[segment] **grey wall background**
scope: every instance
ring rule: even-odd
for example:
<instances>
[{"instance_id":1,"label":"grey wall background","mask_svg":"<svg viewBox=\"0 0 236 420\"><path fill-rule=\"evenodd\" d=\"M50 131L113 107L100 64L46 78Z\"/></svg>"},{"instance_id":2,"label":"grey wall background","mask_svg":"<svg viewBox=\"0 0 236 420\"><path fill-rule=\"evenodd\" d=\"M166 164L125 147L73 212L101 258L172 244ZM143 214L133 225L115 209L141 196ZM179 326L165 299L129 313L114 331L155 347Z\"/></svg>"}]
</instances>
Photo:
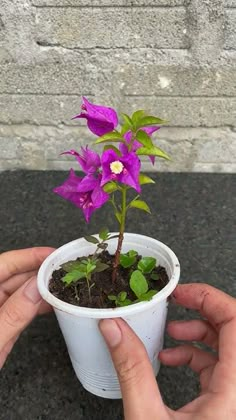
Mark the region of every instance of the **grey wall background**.
<instances>
[{"instance_id":1,"label":"grey wall background","mask_svg":"<svg viewBox=\"0 0 236 420\"><path fill-rule=\"evenodd\" d=\"M94 102L117 107L121 111L130 113L136 108L143 108L170 121L170 126L161 130L156 136L159 145L172 155L174 162L170 164L158 163L156 170L236 172L236 0L115 0L1 0L0 13L0 170L21 168L38 169L66 169L72 166L67 157L60 158L59 153L65 149L76 148L92 140L84 126L70 120L80 109L80 95L85 95Z\"/></svg>"}]
</instances>

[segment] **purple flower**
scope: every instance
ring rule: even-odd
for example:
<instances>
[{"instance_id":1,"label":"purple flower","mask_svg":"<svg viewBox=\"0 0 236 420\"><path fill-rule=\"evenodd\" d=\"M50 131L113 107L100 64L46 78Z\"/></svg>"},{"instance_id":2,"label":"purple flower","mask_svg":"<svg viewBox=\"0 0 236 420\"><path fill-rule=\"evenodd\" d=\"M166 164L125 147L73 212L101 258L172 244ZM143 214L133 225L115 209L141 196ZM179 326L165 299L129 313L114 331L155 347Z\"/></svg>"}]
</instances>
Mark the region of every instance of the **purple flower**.
<instances>
[{"instance_id":1,"label":"purple flower","mask_svg":"<svg viewBox=\"0 0 236 420\"><path fill-rule=\"evenodd\" d=\"M141 165L140 160L134 152L129 152L122 156L117 155L115 151L111 149L107 149L101 156L102 172L102 179L101 184L102 186L111 181L116 181L128 185L133 188L139 193L141 192L139 181L139 176Z\"/></svg>"},{"instance_id":2,"label":"purple flower","mask_svg":"<svg viewBox=\"0 0 236 420\"><path fill-rule=\"evenodd\" d=\"M65 151L65 152L61 154L67 154L75 156L83 171L88 174L96 172L100 167L101 165L100 157L97 153L92 150L90 150L87 145L86 148L81 147L82 153L80 154L74 150Z\"/></svg>"},{"instance_id":3,"label":"purple flower","mask_svg":"<svg viewBox=\"0 0 236 420\"><path fill-rule=\"evenodd\" d=\"M114 130L114 129L118 124L118 118L117 114L115 110L111 108L93 104L88 101L84 96L83 99L83 103L81 107L82 111L85 111L74 117L73 119L79 118L83 118L87 119L87 123L89 130L98 136L101 136Z\"/></svg>"},{"instance_id":4,"label":"purple flower","mask_svg":"<svg viewBox=\"0 0 236 420\"><path fill-rule=\"evenodd\" d=\"M151 126L147 127L144 127L140 129L150 136L156 131L160 129L160 127L158 126ZM132 151L135 152L141 147L143 147L141 143L136 140L134 140L132 148ZM124 134L124 138L129 144L131 141L132 137L132 133L133 132L129 131ZM128 147L123 143L122 142L119 146L120 151L124 154L127 153L128 153ZM151 156L151 154L149 157L153 165L154 165L155 161L155 156Z\"/></svg>"},{"instance_id":5,"label":"purple flower","mask_svg":"<svg viewBox=\"0 0 236 420\"><path fill-rule=\"evenodd\" d=\"M60 196L65 199L71 201L74 205L82 210L84 214L86 221L89 222L91 216L94 211L102 206L109 198L109 194L105 193L101 187L101 174L96 179L93 174L88 174L83 178L76 176L76 175L73 169L71 169L69 176L64 183L60 186L55 188L53 191Z\"/></svg>"}]
</instances>

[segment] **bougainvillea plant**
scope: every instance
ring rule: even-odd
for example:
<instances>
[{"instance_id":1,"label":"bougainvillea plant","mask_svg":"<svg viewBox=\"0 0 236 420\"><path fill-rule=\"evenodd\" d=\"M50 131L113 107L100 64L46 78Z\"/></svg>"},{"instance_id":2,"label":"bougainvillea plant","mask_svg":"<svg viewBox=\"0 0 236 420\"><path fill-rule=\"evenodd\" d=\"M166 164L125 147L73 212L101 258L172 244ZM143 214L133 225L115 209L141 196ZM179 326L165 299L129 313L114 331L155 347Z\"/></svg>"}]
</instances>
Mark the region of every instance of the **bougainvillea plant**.
<instances>
[{"instance_id":1,"label":"bougainvillea plant","mask_svg":"<svg viewBox=\"0 0 236 420\"><path fill-rule=\"evenodd\" d=\"M149 205L140 198L142 185L154 182L150 177L141 172L140 156L148 156L154 166L156 157L169 160L169 156L165 152L155 145L152 139L152 134L158 130L165 121L157 117L148 115L142 110L135 111L132 116L122 114L123 123L119 126L118 113L112 108L93 104L83 97L82 112L73 119L86 119L88 128L97 137L94 144L104 144L103 152L99 154L88 146L82 147L80 152L73 150L63 152L63 154L71 155L75 158L84 174L82 177L76 175L72 168L68 177L63 184L54 189L55 193L68 200L83 211L86 222L90 220L92 213L108 202L112 205L114 213L119 225L119 232L112 273L112 282L116 281L117 269L120 263L124 268L131 266L137 259L137 251L131 250L126 254L121 254L122 244L123 243L127 212L134 208L150 213ZM102 229L98 239L92 236L86 237L87 240L97 244L97 249L93 257L85 258L80 262L69 263L63 267L68 272L63 281L68 284L77 281L84 277L87 281L89 297L93 286L91 282L92 272L105 270L107 266L99 261L99 252L106 249L106 241L112 238L107 229ZM156 264L155 258L146 257L136 261L137 265L130 278L130 286L137 298L137 301L150 299L156 291L149 290L145 277L145 273L151 273ZM117 306L123 306L132 303L125 292L121 292L116 296L112 295L108 298L114 301ZM136 193L133 198L128 201L127 194L130 189Z\"/></svg>"}]
</instances>

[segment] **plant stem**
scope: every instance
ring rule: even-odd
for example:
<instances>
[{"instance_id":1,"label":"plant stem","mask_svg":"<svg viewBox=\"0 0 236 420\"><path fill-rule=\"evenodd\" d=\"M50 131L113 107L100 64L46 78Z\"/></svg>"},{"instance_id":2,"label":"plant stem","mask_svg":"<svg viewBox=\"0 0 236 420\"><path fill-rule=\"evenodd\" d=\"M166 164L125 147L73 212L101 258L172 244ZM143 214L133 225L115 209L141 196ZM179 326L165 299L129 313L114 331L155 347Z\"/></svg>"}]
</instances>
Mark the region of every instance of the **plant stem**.
<instances>
[{"instance_id":1,"label":"plant stem","mask_svg":"<svg viewBox=\"0 0 236 420\"><path fill-rule=\"evenodd\" d=\"M121 219L119 235L117 248L115 254L115 258L113 266L112 278L112 282L115 283L116 279L118 264L119 266L120 256L121 250L124 237L125 225L126 219L126 215L127 207L126 209L127 195L127 187L125 186L123 187L122 188L122 198L121 215Z\"/></svg>"},{"instance_id":2,"label":"plant stem","mask_svg":"<svg viewBox=\"0 0 236 420\"><path fill-rule=\"evenodd\" d=\"M75 285L75 293L77 301L79 301L80 300L78 290L77 285Z\"/></svg>"},{"instance_id":3,"label":"plant stem","mask_svg":"<svg viewBox=\"0 0 236 420\"><path fill-rule=\"evenodd\" d=\"M86 278L88 290L89 300L90 303L91 301L91 295L90 284L91 276L90 279L88 275L87 274Z\"/></svg>"},{"instance_id":4,"label":"plant stem","mask_svg":"<svg viewBox=\"0 0 236 420\"><path fill-rule=\"evenodd\" d=\"M131 151L132 151L133 144L135 140L136 135L136 131L131 133L133 134L132 135L131 140L128 146L128 150Z\"/></svg>"}]
</instances>

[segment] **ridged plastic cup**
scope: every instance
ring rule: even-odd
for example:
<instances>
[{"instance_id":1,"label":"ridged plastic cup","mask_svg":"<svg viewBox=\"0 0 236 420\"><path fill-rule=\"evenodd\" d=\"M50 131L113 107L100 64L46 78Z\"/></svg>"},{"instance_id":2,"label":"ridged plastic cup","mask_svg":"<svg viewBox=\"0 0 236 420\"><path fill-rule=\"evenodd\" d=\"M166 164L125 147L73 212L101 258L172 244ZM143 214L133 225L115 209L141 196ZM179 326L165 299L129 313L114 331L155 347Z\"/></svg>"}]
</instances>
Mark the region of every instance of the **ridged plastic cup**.
<instances>
[{"instance_id":1,"label":"ridged plastic cup","mask_svg":"<svg viewBox=\"0 0 236 420\"><path fill-rule=\"evenodd\" d=\"M69 260L73 260L80 256L87 256L95 251L96 245L89 243L83 238L70 242L53 252L43 263L38 274L38 287L43 299L53 306L57 318L67 346L69 355L77 377L85 389L94 394L101 397L113 399L121 398L121 394L118 379L108 350L98 327L98 323L100 319L121 317L129 324L143 342L147 350L155 375L157 375L159 368L158 353L162 349L168 304L167 299L175 288L179 280L180 272L179 262L172 250L162 243L149 237L137 234L125 233L122 253L133 249L143 256L151 256L156 258L158 263L166 268L169 279L169 283L148 302L143 302L120 308L110 309L95 309L76 306L62 301L49 292L48 285L53 271ZM112 255L116 249L117 239L108 240L109 245L108 250Z\"/></svg>"}]
</instances>

